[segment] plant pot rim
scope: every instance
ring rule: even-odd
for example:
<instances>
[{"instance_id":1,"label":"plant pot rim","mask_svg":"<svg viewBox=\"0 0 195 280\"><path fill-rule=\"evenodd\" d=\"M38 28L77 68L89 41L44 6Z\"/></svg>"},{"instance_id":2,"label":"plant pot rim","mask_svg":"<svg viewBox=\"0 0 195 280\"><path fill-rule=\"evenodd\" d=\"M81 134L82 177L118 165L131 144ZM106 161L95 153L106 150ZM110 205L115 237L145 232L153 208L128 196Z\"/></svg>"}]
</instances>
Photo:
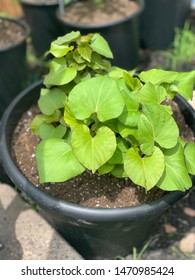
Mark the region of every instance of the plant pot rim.
<instances>
[{"instance_id":1,"label":"plant pot rim","mask_svg":"<svg viewBox=\"0 0 195 280\"><path fill-rule=\"evenodd\" d=\"M156 208L157 213L163 211L167 209L178 200L184 197L189 191L189 190L185 192L177 191L170 192L161 198L151 202L129 207L123 208L103 208L87 207L55 198L40 189L31 183L22 173L17 167L11 155L10 156L9 146L7 142L6 131L9 126L8 124L12 113L19 102L31 91L42 85L42 80L37 81L22 91L10 104L7 108L3 115L1 122L0 129L0 156L3 168L5 169L5 171L14 183L24 192L35 201L38 205L42 205L43 208L52 210L61 215L65 212L72 216L77 215L78 219L86 219L91 220L112 221L121 220L125 219L129 217L142 217L143 213L146 215L150 215ZM178 97L190 111L193 117L193 121L195 121L195 112L190 104L181 97L179 95ZM192 186L190 190L194 187Z\"/></svg>"},{"instance_id":2,"label":"plant pot rim","mask_svg":"<svg viewBox=\"0 0 195 280\"><path fill-rule=\"evenodd\" d=\"M2 53L2 52L10 50L16 47L16 46L20 46L21 45L25 42L27 38L30 34L30 29L28 25L26 23L22 22L18 19L11 18L7 17L4 17L0 16L0 19L3 20L9 21L14 23L19 26L23 28L22 29L26 32L25 33L23 37L22 40L19 41L13 44L0 48L0 53Z\"/></svg>"},{"instance_id":3,"label":"plant pot rim","mask_svg":"<svg viewBox=\"0 0 195 280\"><path fill-rule=\"evenodd\" d=\"M135 18L141 14L144 9L145 5L145 1L143 0L136 0L139 4L138 10L129 16L123 18L119 20L112 21L107 23L97 24L83 24L75 23L67 21L61 17L59 9L58 10L57 8L56 15L58 19L61 23L65 23L68 27L70 27L74 29L79 29L86 30L100 28L107 28L111 27L115 25L119 25L127 22L134 18ZM74 4L74 2L72 3L66 4L69 5Z\"/></svg>"},{"instance_id":4,"label":"plant pot rim","mask_svg":"<svg viewBox=\"0 0 195 280\"><path fill-rule=\"evenodd\" d=\"M59 5L59 1L58 0L54 0L56 1L45 3L47 2L43 2L39 1L41 2L36 2L28 0L29 1L23 0L19 0L19 2L27 6L40 7L46 7L57 6Z\"/></svg>"}]
</instances>

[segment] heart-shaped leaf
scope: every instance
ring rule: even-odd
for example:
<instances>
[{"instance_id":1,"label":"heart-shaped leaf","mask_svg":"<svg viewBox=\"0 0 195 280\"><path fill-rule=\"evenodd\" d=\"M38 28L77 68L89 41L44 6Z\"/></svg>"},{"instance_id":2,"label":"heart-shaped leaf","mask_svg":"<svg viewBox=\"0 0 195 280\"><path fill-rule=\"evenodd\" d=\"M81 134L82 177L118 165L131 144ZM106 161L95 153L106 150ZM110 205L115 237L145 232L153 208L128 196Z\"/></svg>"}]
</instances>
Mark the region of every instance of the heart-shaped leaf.
<instances>
[{"instance_id":1,"label":"heart-shaped leaf","mask_svg":"<svg viewBox=\"0 0 195 280\"><path fill-rule=\"evenodd\" d=\"M175 80L177 76L177 72L169 71L158 69L152 69L150 70L141 72L139 75L139 77L144 83L148 83L149 82L156 85L159 85L163 83L171 83Z\"/></svg>"},{"instance_id":2,"label":"heart-shaped leaf","mask_svg":"<svg viewBox=\"0 0 195 280\"><path fill-rule=\"evenodd\" d=\"M54 85L63 85L67 84L74 79L77 73L76 69L71 67L67 67L65 58L54 58L50 64L50 69L49 73L45 76L44 80L44 84L47 86Z\"/></svg>"},{"instance_id":3,"label":"heart-shaped leaf","mask_svg":"<svg viewBox=\"0 0 195 280\"><path fill-rule=\"evenodd\" d=\"M125 171L130 179L136 184L142 186L147 190L149 190L154 187L159 180L163 173L165 166L164 160L164 156L162 152L159 148L155 147L153 154L151 156L147 156L141 157L139 153L136 149L132 148L129 149L126 156L124 163L124 167Z\"/></svg>"},{"instance_id":4,"label":"heart-shaped leaf","mask_svg":"<svg viewBox=\"0 0 195 280\"><path fill-rule=\"evenodd\" d=\"M145 105L143 110L144 114L140 117L138 125L138 133L139 141L141 145L141 149L143 153L150 155L152 153L154 144L156 142L162 147L168 149L174 147L177 143L179 135L179 130L174 120L170 114L160 105L150 104Z\"/></svg>"},{"instance_id":5,"label":"heart-shaped leaf","mask_svg":"<svg viewBox=\"0 0 195 280\"><path fill-rule=\"evenodd\" d=\"M36 155L38 171L41 183L48 182L62 182L67 180L82 173L85 169L79 162L75 156L71 148L64 140L60 139L48 139L42 141L37 147L36 151Z\"/></svg>"},{"instance_id":6,"label":"heart-shaped leaf","mask_svg":"<svg viewBox=\"0 0 195 280\"><path fill-rule=\"evenodd\" d=\"M94 172L101 166L107 162L113 155L116 148L116 140L115 135L109 128L105 127L100 127L97 131L94 137L91 136L89 128L85 125L80 125L73 129L71 143L74 152L77 158L81 163L83 165L88 169Z\"/></svg>"},{"instance_id":7,"label":"heart-shaped leaf","mask_svg":"<svg viewBox=\"0 0 195 280\"><path fill-rule=\"evenodd\" d=\"M185 165L183 148L179 143L177 146L172 149L164 151L165 159L165 170L162 177L161 178L157 184L158 187L164 190L170 191L181 190L179 191L184 191L190 188L192 184L192 182Z\"/></svg>"},{"instance_id":8,"label":"heart-shaped leaf","mask_svg":"<svg viewBox=\"0 0 195 280\"><path fill-rule=\"evenodd\" d=\"M61 138L65 135L66 131L67 130L65 126L61 125L61 124L56 127L55 127L51 124L49 124L44 122L40 125L39 130L39 135L43 140L51 138Z\"/></svg>"},{"instance_id":9,"label":"heart-shaped leaf","mask_svg":"<svg viewBox=\"0 0 195 280\"><path fill-rule=\"evenodd\" d=\"M69 103L70 109L77 119L84 120L90 117L94 113L96 113L98 118L102 123L110 119L117 118L121 114L124 107L124 100L116 82L112 79L106 76L102 77L95 77L88 80L82 82L78 85L75 86L69 95ZM85 110L82 108L85 107Z\"/></svg>"},{"instance_id":10,"label":"heart-shaped leaf","mask_svg":"<svg viewBox=\"0 0 195 280\"><path fill-rule=\"evenodd\" d=\"M60 89L56 88L50 89L44 89L44 87L41 91L39 101L38 99L38 104L40 109L42 113L46 115L50 115L54 113L56 109L58 109L64 107L64 102L66 98L66 94Z\"/></svg>"},{"instance_id":11,"label":"heart-shaped leaf","mask_svg":"<svg viewBox=\"0 0 195 280\"><path fill-rule=\"evenodd\" d=\"M152 103L160 104L163 100L165 100L167 95L166 91L163 86L154 85L150 83L147 83L139 90L136 96L136 98L139 102L143 104Z\"/></svg>"}]
</instances>

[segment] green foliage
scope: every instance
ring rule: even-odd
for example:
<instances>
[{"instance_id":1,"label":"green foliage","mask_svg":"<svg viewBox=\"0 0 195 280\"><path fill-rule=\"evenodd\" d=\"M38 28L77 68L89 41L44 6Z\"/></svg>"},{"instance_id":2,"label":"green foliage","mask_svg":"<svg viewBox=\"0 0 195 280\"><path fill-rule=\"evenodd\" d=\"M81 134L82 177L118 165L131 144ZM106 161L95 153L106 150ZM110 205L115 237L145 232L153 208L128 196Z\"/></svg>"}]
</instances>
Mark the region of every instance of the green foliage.
<instances>
[{"instance_id":1,"label":"green foliage","mask_svg":"<svg viewBox=\"0 0 195 280\"><path fill-rule=\"evenodd\" d=\"M180 65L184 62L190 62L194 59L195 55L195 36L194 32L190 30L190 25L187 21L186 23L183 30L177 28L175 34L173 45L173 50L171 58L170 57L171 63L171 69L176 70L174 69L178 69Z\"/></svg>"},{"instance_id":2,"label":"green foliage","mask_svg":"<svg viewBox=\"0 0 195 280\"><path fill-rule=\"evenodd\" d=\"M104 8L104 1L102 0L92 0L98 7L103 8Z\"/></svg>"},{"instance_id":3,"label":"green foliage","mask_svg":"<svg viewBox=\"0 0 195 280\"><path fill-rule=\"evenodd\" d=\"M191 30L189 22L186 22L184 28L182 29L176 28L175 33L174 39L172 44L171 49L160 53L166 58L164 59L166 64L168 68L174 71L178 71L183 68L185 67L183 66L190 64L194 61L195 61L195 33Z\"/></svg>"},{"instance_id":4,"label":"green foliage","mask_svg":"<svg viewBox=\"0 0 195 280\"><path fill-rule=\"evenodd\" d=\"M49 73L44 77L44 87L41 91L38 103L41 114L35 117L31 127L35 133L39 135L42 140L37 147L36 156L40 182L58 182L67 180L82 173L87 169L100 175L109 173L117 177L128 177L136 184L149 190L155 186L167 191L179 190L184 191L192 186L189 174L195 174L195 143L186 143L180 139L178 126L173 118L171 107L166 105L165 100L174 98L177 93L187 99L191 99L195 80L195 71L181 73L154 69L142 72L135 78L132 72L112 66L109 61L102 58L112 58L112 53L106 41L98 34L90 34L83 36L77 31L58 38L51 44L50 53L54 56L50 63Z\"/></svg>"}]
</instances>

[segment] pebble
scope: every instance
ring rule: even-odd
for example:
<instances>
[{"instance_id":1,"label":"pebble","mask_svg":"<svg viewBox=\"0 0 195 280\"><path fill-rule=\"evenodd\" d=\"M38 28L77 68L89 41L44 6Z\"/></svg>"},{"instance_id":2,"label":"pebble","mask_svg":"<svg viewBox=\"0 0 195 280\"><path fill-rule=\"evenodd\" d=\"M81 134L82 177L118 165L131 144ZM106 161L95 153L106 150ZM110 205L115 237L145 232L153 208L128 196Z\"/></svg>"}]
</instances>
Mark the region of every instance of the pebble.
<instances>
[{"instance_id":1,"label":"pebble","mask_svg":"<svg viewBox=\"0 0 195 280\"><path fill-rule=\"evenodd\" d=\"M178 229L170 224L164 224L164 228L165 232L169 234L170 233L175 233L177 230Z\"/></svg>"},{"instance_id":2,"label":"pebble","mask_svg":"<svg viewBox=\"0 0 195 280\"><path fill-rule=\"evenodd\" d=\"M187 253L195 253L195 233L188 233L185 237L180 240L179 244L179 248L182 252Z\"/></svg>"},{"instance_id":3,"label":"pebble","mask_svg":"<svg viewBox=\"0 0 195 280\"><path fill-rule=\"evenodd\" d=\"M195 217L195 209L193 209L189 207L185 207L184 209L184 213L189 216L191 217Z\"/></svg>"}]
</instances>

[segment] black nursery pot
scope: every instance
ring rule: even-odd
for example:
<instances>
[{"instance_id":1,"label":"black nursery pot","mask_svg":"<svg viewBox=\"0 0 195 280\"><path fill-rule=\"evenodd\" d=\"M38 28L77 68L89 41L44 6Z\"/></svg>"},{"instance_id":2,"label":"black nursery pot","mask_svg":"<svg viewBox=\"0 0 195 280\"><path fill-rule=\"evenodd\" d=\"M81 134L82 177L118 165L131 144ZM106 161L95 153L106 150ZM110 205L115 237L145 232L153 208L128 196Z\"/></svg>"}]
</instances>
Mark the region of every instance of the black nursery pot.
<instances>
[{"instance_id":1,"label":"black nursery pot","mask_svg":"<svg viewBox=\"0 0 195 280\"><path fill-rule=\"evenodd\" d=\"M164 50L171 46L170 45L174 38L175 30L176 27L183 28L185 22L189 16L191 0L145 0L145 8L141 16L140 32L141 38L141 48L147 48L151 50Z\"/></svg>"},{"instance_id":2,"label":"black nursery pot","mask_svg":"<svg viewBox=\"0 0 195 280\"><path fill-rule=\"evenodd\" d=\"M21 27L22 30L24 30L24 35L23 39L19 42L0 49L0 118L6 108L19 92L25 87L26 73L26 40L29 34L29 30L28 26L22 23L18 20L7 18L2 17L1 20L11 21L13 23Z\"/></svg>"},{"instance_id":3,"label":"black nursery pot","mask_svg":"<svg viewBox=\"0 0 195 280\"><path fill-rule=\"evenodd\" d=\"M144 0L134 0L139 4L139 8L137 12L130 16L117 21L112 22L104 24L96 24L87 25L65 21L67 20L59 14L59 9L57 13L57 17L63 29L64 33L68 33L75 29L75 31L79 30L83 36L84 35L90 33L99 33L105 38L109 45L113 53L114 59L112 60L112 64L129 70L133 69L138 65L139 61L140 34L139 26L140 20L140 15L144 8ZM74 4L68 4L73 6ZM66 8L65 10L65 16L66 14Z\"/></svg>"},{"instance_id":4,"label":"black nursery pot","mask_svg":"<svg viewBox=\"0 0 195 280\"><path fill-rule=\"evenodd\" d=\"M117 255L124 256L131 252L133 247L142 247L144 242L154 230L160 214L166 210L176 202L186 195L186 193L180 192L171 192L162 198L150 203L132 207L111 209L95 208L86 207L82 206L54 198L41 190L31 183L21 172L17 167L11 152L11 146L13 130L16 126L19 119L23 113L33 104L37 101L42 83L41 81L22 92L12 103L6 111L2 119L0 130L0 152L2 164L6 172L15 184L23 192L42 208L44 215L47 219L57 230L85 259L114 259ZM191 106L181 98L178 98L179 105L189 125L195 130L195 113Z\"/></svg>"},{"instance_id":5,"label":"black nursery pot","mask_svg":"<svg viewBox=\"0 0 195 280\"><path fill-rule=\"evenodd\" d=\"M32 2L23 0L18 0L21 4L24 14L26 20L31 29L31 33L33 48L34 46L35 54L40 58L50 47L50 43L54 40L59 36L62 35L62 31L56 17L56 11L59 5L58 1L48 2L37 1L36 4L33 0Z\"/></svg>"}]
</instances>

